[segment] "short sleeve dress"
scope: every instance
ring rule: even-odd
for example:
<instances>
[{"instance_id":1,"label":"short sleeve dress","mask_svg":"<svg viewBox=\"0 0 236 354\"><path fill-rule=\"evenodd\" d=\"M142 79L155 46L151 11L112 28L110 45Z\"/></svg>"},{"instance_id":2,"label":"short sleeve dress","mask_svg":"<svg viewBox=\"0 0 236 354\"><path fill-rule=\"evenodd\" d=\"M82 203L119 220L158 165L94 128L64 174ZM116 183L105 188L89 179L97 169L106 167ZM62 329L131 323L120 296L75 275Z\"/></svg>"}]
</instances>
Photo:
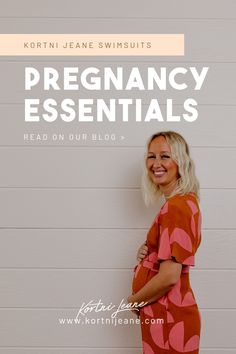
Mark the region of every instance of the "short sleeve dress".
<instances>
[{"instance_id":1,"label":"short sleeve dress","mask_svg":"<svg viewBox=\"0 0 236 354\"><path fill-rule=\"evenodd\" d=\"M144 306L140 311L140 315L143 349L143 354L177 354L181 353L192 354L198 354L200 337L201 321L199 310L190 284L189 275L190 266L195 266L195 254L201 242L201 215L198 203L194 193L190 193L183 195L176 195L172 197L165 203L156 217L147 235L148 255L133 269L135 270L132 287L134 293L138 292L151 278L157 274L159 270L160 262L171 259L183 265L181 275L178 281L170 291L156 301L149 305Z\"/></svg>"}]
</instances>

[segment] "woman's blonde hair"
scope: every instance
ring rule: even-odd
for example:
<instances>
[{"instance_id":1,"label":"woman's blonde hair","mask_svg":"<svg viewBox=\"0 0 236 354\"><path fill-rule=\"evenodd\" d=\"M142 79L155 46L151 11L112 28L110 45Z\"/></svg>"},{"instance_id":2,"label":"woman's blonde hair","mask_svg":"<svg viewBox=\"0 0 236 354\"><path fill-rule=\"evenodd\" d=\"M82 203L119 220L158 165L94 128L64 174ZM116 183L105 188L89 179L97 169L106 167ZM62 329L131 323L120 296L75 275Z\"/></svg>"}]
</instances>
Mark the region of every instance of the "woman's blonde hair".
<instances>
[{"instance_id":1,"label":"woman's blonde hair","mask_svg":"<svg viewBox=\"0 0 236 354\"><path fill-rule=\"evenodd\" d=\"M173 131L165 131L163 132L159 132L154 134L148 139L147 144L144 167L142 178L142 192L145 203L147 206L154 203L158 199L163 196L163 194L160 189L158 185L154 184L152 180L150 179L146 165L147 154L151 143L154 139L160 136L164 137L169 145L171 150L171 156L178 166L179 177L177 181L176 186L173 192L167 197L169 198L177 194L183 195L191 192L196 194L197 198L199 198L199 183L196 177L195 172L195 167L193 162L190 156L188 144L185 140L180 134Z\"/></svg>"}]
</instances>

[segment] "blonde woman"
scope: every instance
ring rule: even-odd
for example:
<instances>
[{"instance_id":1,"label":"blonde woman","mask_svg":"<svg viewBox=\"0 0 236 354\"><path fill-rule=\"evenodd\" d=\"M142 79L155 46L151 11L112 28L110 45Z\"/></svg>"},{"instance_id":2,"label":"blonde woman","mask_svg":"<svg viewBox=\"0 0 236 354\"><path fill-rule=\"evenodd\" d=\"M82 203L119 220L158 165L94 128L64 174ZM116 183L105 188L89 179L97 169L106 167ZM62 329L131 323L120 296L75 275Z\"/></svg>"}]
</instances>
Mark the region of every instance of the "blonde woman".
<instances>
[{"instance_id":1,"label":"blonde woman","mask_svg":"<svg viewBox=\"0 0 236 354\"><path fill-rule=\"evenodd\" d=\"M199 185L195 175L194 164L190 157L188 145L182 136L173 131L154 133L148 141L142 185L144 200L147 205L162 197L166 200L160 211L155 218L147 234L146 244L141 246L138 252L139 263L136 267L132 286L133 292L127 300L131 303L146 303L139 311L141 325L143 348L143 354L176 354L180 353L199 354L200 330L201 326L200 315L189 279L190 266L195 266L194 257L201 241L201 215L198 203L199 191Z\"/></svg>"}]
</instances>

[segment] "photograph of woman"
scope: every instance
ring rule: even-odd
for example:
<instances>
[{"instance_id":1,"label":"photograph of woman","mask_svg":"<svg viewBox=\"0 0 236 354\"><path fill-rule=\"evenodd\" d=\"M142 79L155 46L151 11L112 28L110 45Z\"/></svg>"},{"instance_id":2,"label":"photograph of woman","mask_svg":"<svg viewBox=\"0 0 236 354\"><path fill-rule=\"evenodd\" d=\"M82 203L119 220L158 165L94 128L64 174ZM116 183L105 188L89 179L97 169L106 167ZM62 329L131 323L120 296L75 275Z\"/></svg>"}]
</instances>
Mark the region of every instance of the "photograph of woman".
<instances>
[{"instance_id":1,"label":"photograph of woman","mask_svg":"<svg viewBox=\"0 0 236 354\"><path fill-rule=\"evenodd\" d=\"M201 318L194 294L191 288L189 276L190 266L195 266L195 255L201 241L201 214L198 203L199 197L199 185L195 173L194 164L190 156L189 148L185 140L179 133L168 131L154 134L148 141L145 159L145 168L142 181L142 190L145 204L148 205L164 197L165 201L149 230L144 244L138 250L137 258L139 263L135 266L132 288L132 294L128 298L129 303L147 303L136 312L140 319L143 349L143 354L176 354L180 353L195 354L199 353Z\"/></svg>"}]
</instances>

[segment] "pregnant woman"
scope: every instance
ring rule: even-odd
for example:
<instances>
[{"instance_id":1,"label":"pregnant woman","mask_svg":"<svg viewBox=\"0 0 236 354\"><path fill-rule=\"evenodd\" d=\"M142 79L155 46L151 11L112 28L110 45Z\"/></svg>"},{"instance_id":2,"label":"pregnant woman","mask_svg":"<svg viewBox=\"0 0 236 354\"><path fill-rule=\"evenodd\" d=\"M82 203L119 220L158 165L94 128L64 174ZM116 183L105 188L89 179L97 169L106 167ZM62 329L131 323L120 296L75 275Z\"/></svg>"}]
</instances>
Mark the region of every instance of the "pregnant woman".
<instances>
[{"instance_id":1,"label":"pregnant woman","mask_svg":"<svg viewBox=\"0 0 236 354\"><path fill-rule=\"evenodd\" d=\"M147 205L161 197L165 197L165 202L160 211L156 216L148 232L145 244L140 247L138 254L139 263L135 268L132 288L133 292L128 298L129 303L146 303L139 311L141 326L143 349L143 354L177 354L181 353L198 354L199 348L201 321L198 307L190 284L189 275L190 266L194 266L194 257L201 241L201 216L198 201L199 186L195 174L193 162L190 157L188 145L182 136L175 132L168 131L155 134L148 140L145 167L142 184L144 199Z\"/></svg>"}]
</instances>

